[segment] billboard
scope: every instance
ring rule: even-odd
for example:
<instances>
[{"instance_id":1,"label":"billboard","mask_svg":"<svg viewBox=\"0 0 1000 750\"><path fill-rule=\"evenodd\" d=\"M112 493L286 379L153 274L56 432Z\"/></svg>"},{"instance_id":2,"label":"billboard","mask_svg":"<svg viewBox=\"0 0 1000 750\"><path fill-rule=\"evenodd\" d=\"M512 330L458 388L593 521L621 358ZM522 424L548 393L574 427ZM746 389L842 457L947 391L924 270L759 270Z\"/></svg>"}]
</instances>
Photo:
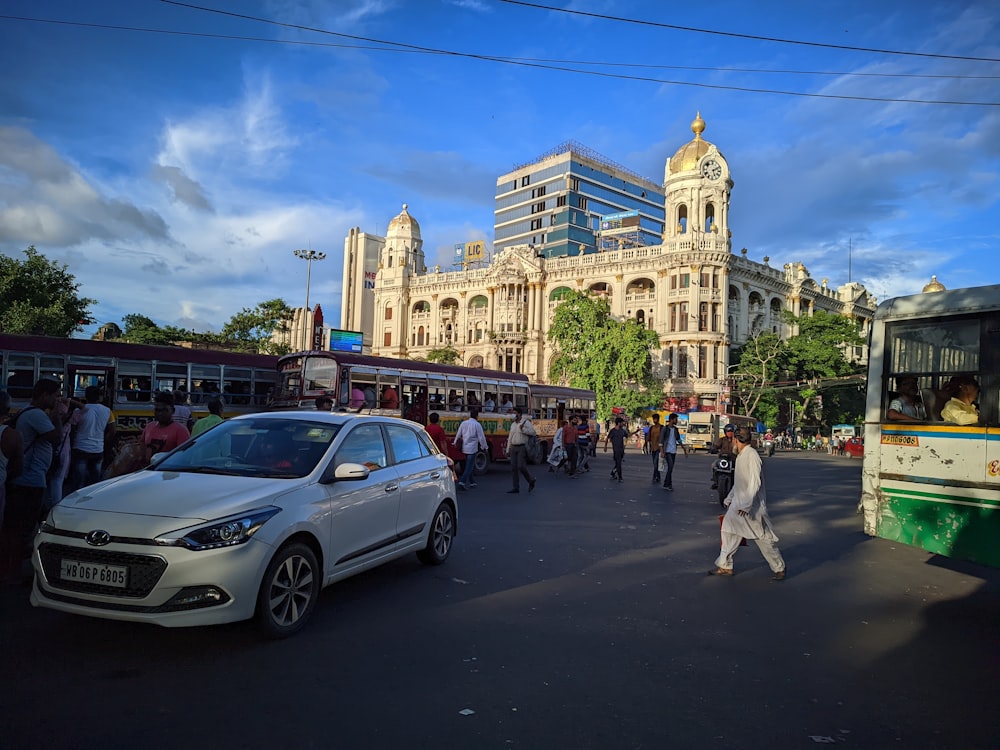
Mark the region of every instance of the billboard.
<instances>
[{"instance_id":1,"label":"billboard","mask_svg":"<svg viewBox=\"0 0 1000 750\"><path fill-rule=\"evenodd\" d=\"M360 332L349 331L337 329L330 329L329 348L330 351L337 351L357 353L362 353L363 347L363 334Z\"/></svg>"},{"instance_id":2,"label":"billboard","mask_svg":"<svg viewBox=\"0 0 1000 750\"><path fill-rule=\"evenodd\" d=\"M465 243L465 259L468 261L480 261L484 259L485 253L485 244L483 240Z\"/></svg>"},{"instance_id":3,"label":"billboard","mask_svg":"<svg viewBox=\"0 0 1000 750\"><path fill-rule=\"evenodd\" d=\"M640 227L639 210L630 210L601 216L599 228L604 231L636 227Z\"/></svg>"}]
</instances>

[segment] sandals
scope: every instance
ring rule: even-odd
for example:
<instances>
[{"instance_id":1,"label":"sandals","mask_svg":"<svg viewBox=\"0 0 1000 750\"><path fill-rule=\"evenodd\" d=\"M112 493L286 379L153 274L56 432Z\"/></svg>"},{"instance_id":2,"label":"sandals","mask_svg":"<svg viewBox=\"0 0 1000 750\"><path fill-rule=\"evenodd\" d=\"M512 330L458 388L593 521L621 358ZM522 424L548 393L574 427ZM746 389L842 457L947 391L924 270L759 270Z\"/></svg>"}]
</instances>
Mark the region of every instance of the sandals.
<instances>
[{"instance_id":1,"label":"sandals","mask_svg":"<svg viewBox=\"0 0 1000 750\"><path fill-rule=\"evenodd\" d=\"M706 573L711 576L733 576L734 574L733 569L726 569L717 567L710 570Z\"/></svg>"}]
</instances>

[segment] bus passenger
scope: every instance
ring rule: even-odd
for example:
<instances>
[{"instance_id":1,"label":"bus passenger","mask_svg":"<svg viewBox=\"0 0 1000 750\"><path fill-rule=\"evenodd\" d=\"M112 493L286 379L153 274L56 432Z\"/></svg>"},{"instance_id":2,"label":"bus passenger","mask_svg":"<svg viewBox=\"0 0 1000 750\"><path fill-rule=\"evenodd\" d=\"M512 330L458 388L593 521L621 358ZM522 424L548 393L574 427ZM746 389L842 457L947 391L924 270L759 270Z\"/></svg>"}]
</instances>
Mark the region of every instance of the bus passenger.
<instances>
[{"instance_id":1,"label":"bus passenger","mask_svg":"<svg viewBox=\"0 0 1000 750\"><path fill-rule=\"evenodd\" d=\"M394 388L390 385L385 385L383 389L381 400L381 407L385 409L399 409L399 400L398 395Z\"/></svg>"},{"instance_id":2,"label":"bus passenger","mask_svg":"<svg viewBox=\"0 0 1000 750\"><path fill-rule=\"evenodd\" d=\"M980 390L977 381L970 375L956 377L952 380L953 394L951 398L942 409L942 417L943 421L961 425L970 425L979 423L979 411L973 402L977 399Z\"/></svg>"},{"instance_id":3,"label":"bus passenger","mask_svg":"<svg viewBox=\"0 0 1000 750\"><path fill-rule=\"evenodd\" d=\"M899 375L897 379L898 396L890 401L886 415L888 420L902 422L918 422L926 420L926 412L919 394L917 378L911 375Z\"/></svg>"}]
</instances>

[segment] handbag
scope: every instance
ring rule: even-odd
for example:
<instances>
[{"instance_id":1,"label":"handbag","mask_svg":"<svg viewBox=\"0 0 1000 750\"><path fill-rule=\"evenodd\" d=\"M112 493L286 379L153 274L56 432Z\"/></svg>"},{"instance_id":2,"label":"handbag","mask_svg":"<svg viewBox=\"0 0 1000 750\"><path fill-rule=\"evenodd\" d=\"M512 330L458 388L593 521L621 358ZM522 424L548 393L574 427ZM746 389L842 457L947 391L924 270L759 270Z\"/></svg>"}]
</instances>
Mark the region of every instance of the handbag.
<instances>
[{"instance_id":1,"label":"handbag","mask_svg":"<svg viewBox=\"0 0 1000 750\"><path fill-rule=\"evenodd\" d=\"M658 468L658 472L663 473L667 472L667 463L664 454L661 452L658 458L658 462L657 466Z\"/></svg>"}]
</instances>

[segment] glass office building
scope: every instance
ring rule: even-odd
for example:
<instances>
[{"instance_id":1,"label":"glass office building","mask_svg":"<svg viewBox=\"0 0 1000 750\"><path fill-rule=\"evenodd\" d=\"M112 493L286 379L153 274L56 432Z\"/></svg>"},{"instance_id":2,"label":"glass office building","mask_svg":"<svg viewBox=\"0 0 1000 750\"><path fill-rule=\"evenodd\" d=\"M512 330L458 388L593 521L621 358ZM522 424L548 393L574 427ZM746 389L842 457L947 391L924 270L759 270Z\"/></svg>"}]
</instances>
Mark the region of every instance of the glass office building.
<instances>
[{"instance_id":1,"label":"glass office building","mask_svg":"<svg viewBox=\"0 0 1000 750\"><path fill-rule=\"evenodd\" d=\"M633 211L639 212L632 242L641 245L657 245L663 242L665 200L662 186L619 165L580 144L570 141L498 178L495 198L494 253L519 245L532 245L538 255L551 258L598 252L602 216Z\"/></svg>"}]
</instances>

